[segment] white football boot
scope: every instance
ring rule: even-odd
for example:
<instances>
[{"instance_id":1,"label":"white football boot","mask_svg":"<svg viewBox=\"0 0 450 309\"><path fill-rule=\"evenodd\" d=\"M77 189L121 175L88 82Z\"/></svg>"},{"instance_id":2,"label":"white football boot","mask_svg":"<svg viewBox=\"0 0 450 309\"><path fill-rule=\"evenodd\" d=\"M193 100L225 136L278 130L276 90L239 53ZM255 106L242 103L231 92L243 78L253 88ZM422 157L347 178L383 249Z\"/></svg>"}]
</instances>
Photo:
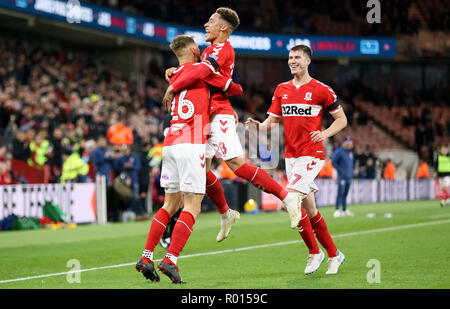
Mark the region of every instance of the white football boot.
<instances>
[{"instance_id":1,"label":"white football boot","mask_svg":"<svg viewBox=\"0 0 450 309\"><path fill-rule=\"evenodd\" d=\"M217 242L220 242L227 238L230 232L231 228L240 218L240 213L237 211L230 208L227 212L221 215L221 227L216 239Z\"/></svg>"},{"instance_id":2,"label":"white football boot","mask_svg":"<svg viewBox=\"0 0 450 309\"><path fill-rule=\"evenodd\" d=\"M351 211L347 210L346 209L343 213L343 217L344 216L354 217L354 215Z\"/></svg>"},{"instance_id":3,"label":"white football boot","mask_svg":"<svg viewBox=\"0 0 450 309\"><path fill-rule=\"evenodd\" d=\"M293 229L297 227L301 219L302 215L301 210L302 194L297 193L293 192L288 192L288 193L287 197L283 200L283 202L289 214L291 222L290 226Z\"/></svg>"},{"instance_id":4,"label":"white football boot","mask_svg":"<svg viewBox=\"0 0 450 309\"><path fill-rule=\"evenodd\" d=\"M342 216L341 211L339 210L335 210L334 214L333 215L334 218L337 218Z\"/></svg>"},{"instance_id":5,"label":"white football boot","mask_svg":"<svg viewBox=\"0 0 450 309\"><path fill-rule=\"evenodd\" d=\"M329 258L327 262L328 264L328 269L326 273L327 274L337 274L340 266L341 265L346 261L346 258L343 253L338 250L337 254L335 257Z\"/></svg>"},{"instance_id":6,"label":"white football boot","mask_svg":"<svg viewBox=\"0 0 450 309\"><path fill-rule=\"evenodd\" d=\"M325 259L325 255L321 249L318 249L321 251L317 254L309 254L307 261L307 264L305 268L304 273L307 275L312 273L318 270L321 264Z\"/></svg>"}]
</instances>

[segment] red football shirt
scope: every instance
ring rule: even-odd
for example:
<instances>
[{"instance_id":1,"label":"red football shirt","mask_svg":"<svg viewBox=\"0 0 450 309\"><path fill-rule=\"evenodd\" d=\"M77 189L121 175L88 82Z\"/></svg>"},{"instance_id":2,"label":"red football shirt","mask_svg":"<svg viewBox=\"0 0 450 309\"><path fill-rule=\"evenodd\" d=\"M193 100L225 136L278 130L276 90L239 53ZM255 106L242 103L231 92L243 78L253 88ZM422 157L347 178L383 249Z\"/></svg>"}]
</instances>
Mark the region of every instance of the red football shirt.
<instances>
[{"instance_id":1,"label":"red football shirt","mask_svg":"<svg viewBox=\"0 0 450 309\"><path fill-rule=\"evenodd\" d=\"M337 97L331 88L315 79L311 81L303 85L298 88L293 84L293 80L279 84L276 88L268 114L273 116L282 118L284 127L285 143L285 158L297 158L303 156L312 156L321 159L325 159L325 153L322 141L317 143L312 141L309 132L321 130L321 122L324 109L332 114L342 110L342 108L337 101Z\"/></svg>"},{"instance_id":2,"label":"red football shirt","mask_svg":"<svg viewBox=\"0 0 450 309\"><path fill-rule=\"evenodd\" d=\"M172 118L169 129L165 137L163 146L167 146L184 143L201 144L206 143L208 131L210 99L209 94L209 88L205 82L200 80L189 88L176 93L172 103L171 114ZM199 63L187 63L178 67L171 77L171 84L185 74L189 72L191 68Z\"/></svg>"},{"instance_id":3,"label":"red football shirt","mask_svg":"<svg viewBox=\"0 0 450 309\"><path fill-rule=\"evenodd\" d=\"M211 69L215 74L219 73L228 78L232 78L232 74L234 69L235 56L235 52L229 41L226 41L210 45L204 50L201 56L201 60L208 60L214 64L213 66L209 65ZM215 88L211 88L211 107L210 114L229 114L234 115L234 111L226 94L221 89ZM202 63L206 63L208 65L208 61L202 61Z\"/></svg>"}]
</instances>

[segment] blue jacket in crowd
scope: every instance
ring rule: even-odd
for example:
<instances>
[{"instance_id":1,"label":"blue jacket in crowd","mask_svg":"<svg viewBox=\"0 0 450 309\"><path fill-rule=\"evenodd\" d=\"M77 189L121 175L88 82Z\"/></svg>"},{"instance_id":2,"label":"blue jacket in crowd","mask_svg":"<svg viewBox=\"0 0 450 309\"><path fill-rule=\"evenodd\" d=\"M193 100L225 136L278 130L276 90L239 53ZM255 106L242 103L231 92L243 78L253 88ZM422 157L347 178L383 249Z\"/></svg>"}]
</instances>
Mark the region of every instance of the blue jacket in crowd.
<instances>
[{"instance_id":1,"label":"blue jacket in crowd","mask_svg":"<svg viewBox=\"0 0 450 309\"><path fill-rule=\"evenodd\" d=\"M332 156L332 166L337 169L338 179L353 179L354 160L353 149L346 149L341 146L335 150Z\"/></svg>"},{"instance_id":2,"label":"blue jacket in crowd","mask_svg":"<svg viewBox=\"0 0 450 309\"><path fill-rule=\"evenodd\" d=\"M91 153L91 161L94 165L96 173L96 174L105 175L107 180L107 184L111 184L110 174L112 165L113 163L113 158L110 156L106 156L107 150L108 149L104 148L98 147Z\"/></svg>"},{"instance_id":3,"label":"blue jacket in crowd","mask_svg":"<svg viewBox=\"0 0 450 309\"><path fill-rule=\"evenodd\" d=\"M131 178L133 191L137 194L139 194L139 171L141 168L141 163L140 159L136 154L132 153L128 155L122 155L119 159L115 160L114 165L115 163L115 169L125 173L127 176ZM131 167L127 167L123 166L127 163L131 163Z\"/></svg>"}]
</instances>

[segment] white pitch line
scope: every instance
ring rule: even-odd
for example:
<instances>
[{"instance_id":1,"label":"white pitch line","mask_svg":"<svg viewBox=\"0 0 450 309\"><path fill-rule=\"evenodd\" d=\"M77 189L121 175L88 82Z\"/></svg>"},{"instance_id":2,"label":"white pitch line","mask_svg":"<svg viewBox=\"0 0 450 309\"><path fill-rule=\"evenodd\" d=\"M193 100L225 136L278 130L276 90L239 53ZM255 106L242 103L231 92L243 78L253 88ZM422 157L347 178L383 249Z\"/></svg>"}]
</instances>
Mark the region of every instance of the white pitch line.
<instances>
[{"instance_id":1,"label":"white pitch line","mask_svg":"<svg viewBox=\"0 0 450 309\"><path fill-rule=\"evenodd\" d=\"M436 215L428 216L428 218L439 218L450 217L450 213L447 213L445 214Z\"/></svg>"},{"instance_id":2,"label":"white pitch line","mask_svg":"<svg viewBox=\"0 0 450 309\"><path fill-rule=\"evenodd\" d=\"M440 224L450 223L450 219L446 220L443 220L411 224L399 226L355 232L335 235L332 235L333 238L338 238L356 236L375 233L406 229ZM237 252L270 247L288 245L302 242L302 240L293 240L295 241L290 241L267 244L246 247L217 251L209 252L180 256L179 259L183 258L187 258L220 254ZM137 262L131 262L133 263L128 263L99 267L77 270L79 271L72 271L41 275L19 278L0 281L0 283L4 283L22 281L34 279L44 278L57 276L71 274L79 272L84 272L97 270L117 268L127 266L133 265ZM155 260L156 263L161 260Z\"/></svg>"}]
</instances>

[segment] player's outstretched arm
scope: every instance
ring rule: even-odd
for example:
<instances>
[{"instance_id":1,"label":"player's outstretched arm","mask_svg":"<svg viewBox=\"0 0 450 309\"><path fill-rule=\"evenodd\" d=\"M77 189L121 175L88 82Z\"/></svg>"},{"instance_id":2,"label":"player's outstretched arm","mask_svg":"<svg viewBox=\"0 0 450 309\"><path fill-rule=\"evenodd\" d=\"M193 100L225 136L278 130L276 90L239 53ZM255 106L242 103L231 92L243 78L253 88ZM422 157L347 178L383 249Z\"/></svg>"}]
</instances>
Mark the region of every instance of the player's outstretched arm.
<instances>
[{"instance_id":1,"label":"player's outstretched arm","mask_svg":"<svg viewBox=\"0 0 450 309\"><path fill-rule=\"evenodd\" d=\"M232 80L224 76L215 74L210 75L205 77L205 82L224 91L229 96L234 96L239 97L243 95L243 90L241 85L233 82ZM176 91L175 87L172 83L167 89L163 99L163 106L168 110L170 110L172 101L175 95ZM187 86L179 89L184 89L189 88L189 86Z\"/></svg>"},{"instance_id":2,"label":"player's outstretched arm","mask_svg":"<svg viewBox=\"0 0 450 309\"><path fill-rule=\"evenodd\" d=\"M243 95L243 90L241 85L233 82L231 78L228 78L222 75L216 74L210 74L203 80L210 86L218 88L225 92L228 96L232 96L239 97Z\"/></svg>"},{"instance_id":3,"label":"player's outstretched arm","mask_svg":"<svg viewBox=\"0 0 450 309\"><path fill-rule=\"evenodd\" d=\"M325 130L323 131L314 131L310 132L311 138L313 142L319 142L323 141L327 138L333 136L338 133L347 126L347 119L345 114L343 110L341 110L333 114L331 114L334 119L333 123Z\"/></svg>"},{"instance_id":4,"label":"player's outstretched arm","mask_svg":"<svg viewBox=\"0 0 450 309\"><path fill-rule=\"evenodd\" d=\"M193 66L192 67L189 72L185 74L176 80L172 85L174 92L178 92L184 89L188 89L198 81L203 80L209 75L213 73L211 65L205 63L205 61Z\"/></svg>"},{"instance_id":5,"label":"player's outstretched arm","mask_svg":"<svg viewBox=\"0 0 450 309\"><path fill-rule=\"evenodd\" d=\"M270 115L269 115L263 123L260 122L252 118L248 118L246 122L245 121L245 125L247 128L252 125L255 125L258 131L261 129L261 130L265 130L270 131L281 121L281 118Z\"/></svg>"}]
</instances>

